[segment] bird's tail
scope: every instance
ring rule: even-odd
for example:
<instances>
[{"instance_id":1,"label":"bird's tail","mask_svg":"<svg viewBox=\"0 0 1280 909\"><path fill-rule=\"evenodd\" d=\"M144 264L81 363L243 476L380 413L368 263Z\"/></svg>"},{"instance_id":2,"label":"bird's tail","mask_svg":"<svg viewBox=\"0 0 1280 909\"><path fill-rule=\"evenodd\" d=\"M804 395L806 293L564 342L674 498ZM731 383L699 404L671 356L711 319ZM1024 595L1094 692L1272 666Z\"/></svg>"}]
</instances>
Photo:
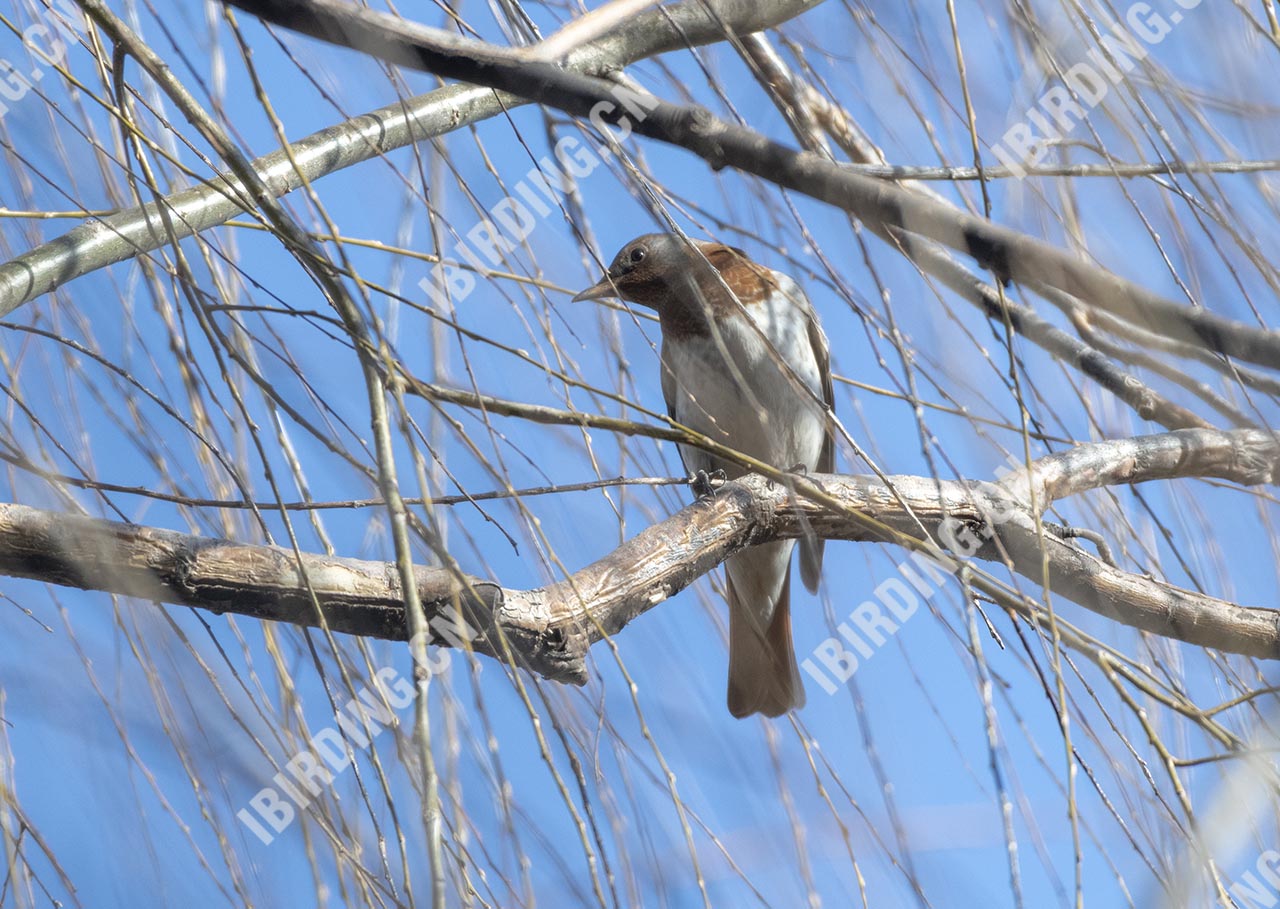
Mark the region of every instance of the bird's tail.
<instances>
[{"instance_id":1,"label":"bird's tail","mask_svg":"<svg viewBox=\"0 0 1280 909\"><path fill-rule=\"evenodd\" d=\"M801 577L805 587L811 593L817 593L821 577L825 542L823 539L810 535L801 538L799 542Z\"/></svg>"},{"instance_id":2,"label":"bird's tail","mask_svg":"<svg viewBox=\"0 0 1280 909\"><path fill-rule=\"evenodd\" d=\"M805 695L794 653L790 617L790 575L789 560L791 545L785 547L784 573L780 590L770 609L765 608L766 604L742 599L733 577L736 571L727 570L727 595L730 615L729 635L728 708L733 716L740 718L756 713L776 717L804 705ZM735 560L758 558L764 561L769 557L753 549L734 557Z\"/></svg>"}]
</instances>

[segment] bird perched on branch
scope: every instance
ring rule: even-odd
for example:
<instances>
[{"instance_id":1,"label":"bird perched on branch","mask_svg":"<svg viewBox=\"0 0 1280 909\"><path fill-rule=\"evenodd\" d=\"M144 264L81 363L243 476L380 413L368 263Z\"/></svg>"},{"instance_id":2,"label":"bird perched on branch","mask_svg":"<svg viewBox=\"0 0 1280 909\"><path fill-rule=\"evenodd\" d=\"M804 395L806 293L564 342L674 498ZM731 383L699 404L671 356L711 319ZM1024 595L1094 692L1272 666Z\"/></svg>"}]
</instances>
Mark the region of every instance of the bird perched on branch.
<instances>
[{"instance_id":1,"label":"bird perched on branch","mask_svg":"<svg viewBox=\"0 0 1280 909\"><path fill-rule=\"evenodd\" d=\"M784 470L831 472L835 450L827 414L833 403L828 344L809 301L792 278L755 263L741 250L714 242L690 241L673 234L650 234L634 239L620 250L602 280L574 297L574 301L616 297L656 310L662 331L662 386L669 414L680 423L746 455ZM748 548L725 561L731 626L727 705L736 718L759 712L773 718L804 704L804 692L795 657L790 622L790 559L797 542L788 540ZM746 472L739 466L682 443L679 453L699 495L710 495L712 474L734 478ZM815 592L820 576L824 543L815 537L800 540L801 577L807 589Z\"/></svg>"}]
</instances>

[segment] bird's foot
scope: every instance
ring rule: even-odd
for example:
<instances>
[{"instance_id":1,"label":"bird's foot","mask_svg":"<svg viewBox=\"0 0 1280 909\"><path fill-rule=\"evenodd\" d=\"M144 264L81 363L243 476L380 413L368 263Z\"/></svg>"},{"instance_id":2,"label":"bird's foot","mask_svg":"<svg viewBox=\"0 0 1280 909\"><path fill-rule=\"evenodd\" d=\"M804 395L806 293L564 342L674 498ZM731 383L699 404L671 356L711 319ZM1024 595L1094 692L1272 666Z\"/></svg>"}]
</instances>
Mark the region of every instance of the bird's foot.
<instances>
[{"instance_id":1,"label":"bird's foot","mask_svg":"<svg viewBox=\"0 0 1280 909\"><path fill-rule=\"evenodd\" d=\"M714 497L715 491L722 486L727 480L726 472L722 469L708 471L699 469L689 480L690 486L698 500L708 499Z\"/></svg>"},{"instance_id":2,"label":"bird's foot","mask_svg":"<svg viewBox=\"0 0 1280 909\"><path fill-rule=\"evenodd\" d=\"M808 477L809 469L805 463L798 463L789 468L789 472L804 477Z\"/></svg>"},{"instance_id":3,"label":"bird's foot","mask_svg":"<svg viewBox=\"0 0 1280 909\"><path fill-rule=\"evenodd\" d=\"M1115 560L1110 548L1103 536L1097 532L1083 528L1072 527L1045 521L1042 525L1045 531L1057 537L1064 542L1076 538L1088 540L1094 544L1102 561L1114 568L1119 567Z\"/></svg>"}]
</instances>

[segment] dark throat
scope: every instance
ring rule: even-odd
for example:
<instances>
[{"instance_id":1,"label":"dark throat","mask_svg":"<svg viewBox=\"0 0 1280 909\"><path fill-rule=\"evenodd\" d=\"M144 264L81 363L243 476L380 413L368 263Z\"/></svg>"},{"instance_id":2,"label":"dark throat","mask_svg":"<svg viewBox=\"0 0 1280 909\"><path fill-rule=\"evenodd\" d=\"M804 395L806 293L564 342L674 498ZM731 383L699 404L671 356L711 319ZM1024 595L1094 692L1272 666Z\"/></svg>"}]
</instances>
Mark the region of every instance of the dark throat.
<instances>
[{"instance_id":1,"label":"dark throat","mask_svg":"<svg viewBox=\"0 0 1280 909\"><path fill-rule=\"evenodd\" d=\"M737 303L715 272L704 275L700 272L711 270L695 265L667 286L654 307L657 311L664 337L670 338L703 337L711 334L711 320L726 317L737 310Z\"/></svg>"}]
</instances>

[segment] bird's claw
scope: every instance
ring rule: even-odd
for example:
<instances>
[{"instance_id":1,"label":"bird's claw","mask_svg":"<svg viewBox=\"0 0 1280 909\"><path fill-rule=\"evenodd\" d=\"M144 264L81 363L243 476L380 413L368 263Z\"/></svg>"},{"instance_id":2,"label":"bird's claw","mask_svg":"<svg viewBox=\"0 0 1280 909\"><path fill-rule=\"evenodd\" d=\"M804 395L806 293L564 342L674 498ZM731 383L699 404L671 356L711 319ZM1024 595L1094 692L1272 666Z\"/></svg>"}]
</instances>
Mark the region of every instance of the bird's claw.
<instances>
[{"instance_id":1,"label":"bird's claw","mask_svg":"<svg viewBox=\"0 0 1280 909\"><path fill-rule=\"evenodd\" d=\"M722 469L717 469L709 472L701 469L696 471L689 481L690 486L698 500L708 499L714 497L715 490L724 485L727 480L726 472Z\"/></svg>"}]
</instances>

